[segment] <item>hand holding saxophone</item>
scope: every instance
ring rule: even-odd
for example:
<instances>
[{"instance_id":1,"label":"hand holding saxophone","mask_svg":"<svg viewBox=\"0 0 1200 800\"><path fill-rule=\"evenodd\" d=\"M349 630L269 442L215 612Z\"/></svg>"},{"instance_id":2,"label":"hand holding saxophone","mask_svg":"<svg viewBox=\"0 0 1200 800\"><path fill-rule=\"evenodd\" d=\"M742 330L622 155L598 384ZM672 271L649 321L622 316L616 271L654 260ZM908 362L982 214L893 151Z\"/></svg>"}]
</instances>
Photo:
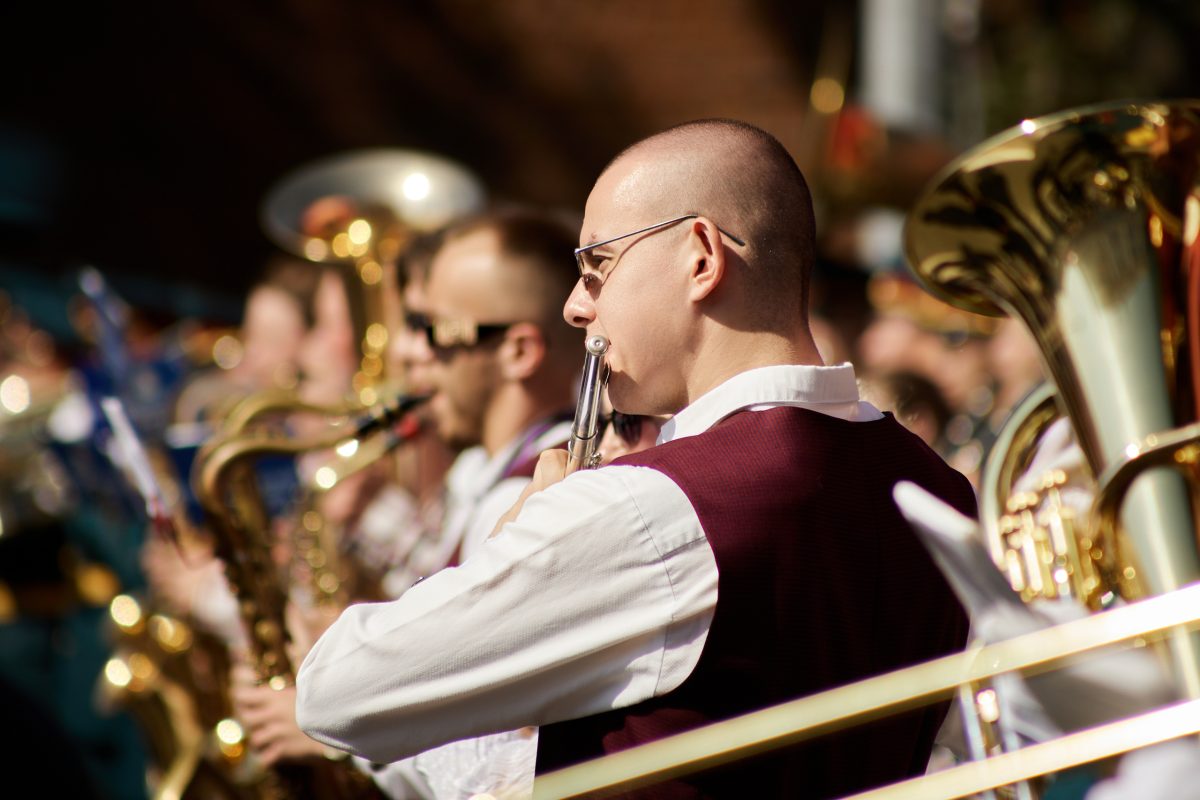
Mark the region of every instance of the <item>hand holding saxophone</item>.
<instances>
[{"instance_id":1,"label":"hand holding saxophone","mask_svg":"<svg viewBox=\"0 0 1200 800\"><path fill-rule=\"evenodd\" d=\"M290 684L277 689L258 681L253 665L243 662L235 665L231 671L231 699L235 715L245 729L250 749L264 766L273 766L280 761L325 755L326 747L307 736L298 728L295 717L295 686Z\"/></svg>"}]
</instances>

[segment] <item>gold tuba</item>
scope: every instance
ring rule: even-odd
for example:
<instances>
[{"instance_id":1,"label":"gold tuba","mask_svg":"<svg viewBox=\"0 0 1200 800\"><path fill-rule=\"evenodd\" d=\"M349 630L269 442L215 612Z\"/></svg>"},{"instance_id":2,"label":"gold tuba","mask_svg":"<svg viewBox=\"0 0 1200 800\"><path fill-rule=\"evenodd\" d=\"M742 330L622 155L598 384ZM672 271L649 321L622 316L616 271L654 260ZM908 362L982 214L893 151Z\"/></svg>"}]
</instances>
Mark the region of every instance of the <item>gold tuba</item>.
<instances>
[{"instance_id":1,"label":"gold tuba","mask_svg":"<svg viewBox=\"0 0 1200 800\"><path fill-rule=\"evenodd\" d=\"M1084 559L1098 555L1101 573L1120 578L1105 588L1112 593L1162 594L1200 578L1191 496L1195 486L1195 459L1177 448L1179 459L1143 459L1134 476L1126 467L1122 489L1114 499L1111 471L1139 458L1163 436L1198 417L1192 381L1200 354L1191 342L1200 323L1185 301L1194 266L1186 256L1194 247L1200 212L1196 183L1200 169L1200 102L1108 105L1031 120L984 143L954 164L912 211L906 233L908 254L914 272L930 291L954 305L980 314L1008 314L1022 320L1038 343L1045 368L1053 380L1058 410L1067 417L1097 484L1098 508L1113 509L1084 531ZM1194 640L1177 637L1171 647L1180 689L1189 697L1200 697L1200 659Z\"/></svg>"},{"instance_id":2,"label":"gold tuba","mask_svg":"<svg viewBox=\"0 0 1200 800\"><path fill-rule=\"evenodd\" d=\"M436 230L456 218L481 209L485 198L481 184L473 175L452 161L427 153L405 150L377 149L337 155L309 164L284 177L268 194L262 208L262 224L269 237L284 250L310 261L337 265L344 280L361 361L353 380L353 390L364 408L382 399L378 387L385 377L384 357L390 330L394 330L401 316L396 305L397 263L415 234Z\"/></svg>"}]
</instances>

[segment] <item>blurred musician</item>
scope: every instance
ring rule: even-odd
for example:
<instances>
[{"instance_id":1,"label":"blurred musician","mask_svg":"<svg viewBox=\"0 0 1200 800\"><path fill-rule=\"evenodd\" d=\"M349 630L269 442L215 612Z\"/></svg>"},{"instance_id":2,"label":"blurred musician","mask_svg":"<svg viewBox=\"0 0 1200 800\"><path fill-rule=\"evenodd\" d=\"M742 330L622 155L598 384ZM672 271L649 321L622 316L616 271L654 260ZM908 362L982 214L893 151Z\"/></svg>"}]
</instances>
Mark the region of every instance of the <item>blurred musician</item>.
<instances>
[{"instance_id":1,"label":"blurred musician","mask_svg":"<svg viewBox=\"0 0 1200 800\"><path fill-rule=\"evenodd\" d=\"M311 736L378 761L393 760L447 741L539 724L538 769L544 771L959 649L965 640L965 619L949 589L891 501L891 488L900 477L914 480L970 514L975 503L969 483L897 422L859 400L852 366L823 366L807 326L807 287L813 259L813 218L808 188L790 156L771 135L740 122L706 121L671 129L625 150L602 174L588 201L577 257L582 275L566 302L565 319L611 341L609 394L616 409L631 414L671 415L653 449L562 479L564 452L543 453L534 483L549 487L529 497L517 517L455 570L440 571L390 603L350 607L317 643L298 673L298 718ZM923 770L942 709L932 709L839 737L651 788L648 796L826 797L882 783Z\"/></svg>"},{"instance_id":2,"label":"blurred musician","mask_svg":"<svg viewBox=\"0 0 1200 800\"><path fill-rule=\"evenodd\" d=\"M423 285L421 273L410 274L406 292L407 326L396 345L414 391L433 390L428 411L439 439L452 447L464 448L445 477L445 510L442 526L436 534L400 547L407 531L391 531L402 555L386 573L384 587L397 595L422 578L459 563L476 550L529 482L542 449L564 446L568 437L583 338L561 319L561 301L577 279L572 264L562 255L573 247L573 231L552 217L530 211L514 210L487 214L457 223L443 233ZM531 731L513 731L450 745L397 763L367 767L392 797L462 798L507 781L528 786L532 779L535 741ZM321 752L323 747L299 732L294 719L294 689L279 691L254 686L244 677L235 695L240 718L249 726L251 745L266 762ZM364 514L374 517L382 510L370 508Z\"/></svg>"},{"instance_id":3,"label":"blurred musician","mask_svg":"<svg viewBox=\"0 0 1200 800\"><path fill-rule=\"evenodd\" d=\"M868 297L876 315L857 340L862 383L866 396L884 410L893 410L903 423L909 411L903 407L903 396L918 389L908 375L933 386L918 390L929 399L918 403L931 412L930 404L945 404L950 415L940 426L934 447L949 463L976 484L983 459L1009 407L997 406L999 390L989 357L996 320L959 310L931 296L908 277L893 272L874 275L868 286Z\"/></svg>"},{"instance_id":4,"label":"blurred musician","mask_svg":"<svg viewBox=\"0 0 1200 800\"><path fill-rule=\"evenodd\" d=\"M319 324L328 328L328 309L323 316L315 298L325 270L281 254L270 261L261 280L247 294L238 331L236 357L198 373L189 380L175 402L176 453L183 461L175 478L185 491L190 460L179 454L203 442L238 401L263 390L296 388L301 376L301 351L318 336ZM173 613L186 616L233 647L241 647L244 640L233 594L226 582L223 565L213 555L208 537L185 535L173 541L151 535L142 546L141 563L154 597Z\"/></svg>"},{"instance_id":5,"label":"blurred musician","mask_svg":"<svg viewBox=\"0 0 1200 800\"><path fill-rule=\"evenodd\" d=\"M183 389L175 403L175 419L176 423L199 422L218 423L222 417L238 400L256 392L274 388L289 389L297 386L305 340L314 326L314 298L323 269L279 253L268 262L261 280L251 287L245 301L234 354L217 365L194 376Z\"/></svg>"},{"instance_id":6,"label":"blurred musician","mask_svg":"<svg viewBox=\"0 0 1200 800\"><path fill-rule=\"evenodd\" d=\"M35 738L63 734L70 738L33 761L26 757L28 743L4 751L34 774L46 775L46 794L141 797L146 787L147 748L131 715L107 704L97 689L114 648L107 605L118 592L136 592L144 583L136 560L146 519L127 484L98 401L105 396L121 396L146 435L158 440L176 383L192 365L174 331L151 325L149 314L130 307L110 289L99 271L85 269L79 281L86 297L72 301L77 333L89 346L68 361L66 352L17 308L0 301L0 534L0 682L14 710L9 728L18 737L27 726ZM69 774L71 781L86 780L93 788L62 788Z\"/></svg>"}]
</instances>

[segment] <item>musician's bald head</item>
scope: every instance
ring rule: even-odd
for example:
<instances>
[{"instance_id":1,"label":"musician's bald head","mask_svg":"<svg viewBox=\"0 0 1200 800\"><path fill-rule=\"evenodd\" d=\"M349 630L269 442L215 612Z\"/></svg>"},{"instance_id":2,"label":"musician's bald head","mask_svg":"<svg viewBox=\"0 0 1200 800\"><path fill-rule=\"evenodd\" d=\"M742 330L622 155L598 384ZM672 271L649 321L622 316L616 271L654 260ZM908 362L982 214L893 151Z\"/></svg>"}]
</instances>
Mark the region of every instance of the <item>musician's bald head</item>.
<instances>
[{"instance_id":1,"label":"musician's bald head","mask_svg":"<svg viewBox=\"0 0 1200 800\"><path fill-rule=\"evenodd\" d=\"M758 128L730 120L705 120L674 127L625 149L601 174L588 198L581 237L583 276L564 305L563 316L575 326L609 338L610 395L616 408L628 413L672 414L734 374L761 366L822 363L808 326L807 307L808 282L814 259L814 221L809 189L793 160L778 140Z\"/></svg>"},{"instance_id":2,"label":"musician's bald head","mask_svg":"<svg viewBox=\"0 0 1200 800\"><path fill-rule=\"evenodd\" d=\"M644 202L647 218L657 219L685 213L700 213L713 219L716 224L747 243L733 251L746 266L748 295L770 319L797 313L807 320L808 284L814 260L815 225L810 191L804 178L788 151L774 136L754 126L734 120L712 119L686 123L658 133L630 146L611 162L605 173L628 170L630 198Z\"/></svg>"}]
</instances>

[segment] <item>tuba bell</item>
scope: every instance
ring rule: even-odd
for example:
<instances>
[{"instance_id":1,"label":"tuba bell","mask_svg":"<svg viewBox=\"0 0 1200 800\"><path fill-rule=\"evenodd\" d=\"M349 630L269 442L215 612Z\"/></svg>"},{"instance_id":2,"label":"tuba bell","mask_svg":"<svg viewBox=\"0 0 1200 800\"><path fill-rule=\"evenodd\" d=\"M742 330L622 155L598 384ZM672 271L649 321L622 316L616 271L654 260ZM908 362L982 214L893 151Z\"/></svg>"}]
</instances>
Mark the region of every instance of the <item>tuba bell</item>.
<instances>
[{"instance_id":1,"label":"tuba bell","mask_svg":"<svg viewBox=\"0 0 1200 800\"><path fill-rule=\"evenodd\" d=\"M1114 103L1027 121L977 147L951 167L910 213L906 245L912 269L928 290L955 306L986 315L1008 314L1022 321L1037 341L1059 413L1068 419L1096 484L1097 504L1084 555L1099 556L1101 574L1110 576L1106 591L1128 597L1168 592L1200 578L1192 502L1196 481L1195 459L1171 433L1197 419L1198 319L1188 294L1196 279L1195 247L1200 218L1200 102ZM1200 697L1200 659L1194 638L1180 636L1171 641L1171 652L1180 689L1188 697ZM1143 458L1162 438L1170 438L1177 445L1168 458ZM1114 498L1114 470L1123 469L1119 496Z\"/></svg>"},{"instance_id":2,"label":"tuba bell","mask_svg":"<svg viewBox=\"0 0 1200 800\"><path fill-rule=\"evenodd\" d=\"M418 151L378 149L336 155L305 166L284 177L268 194L261 210L263 229L281 249L310 261L336 265L344 281L361 362L352 382L355 394L365 408L382 398L378 386L385 381L384 356L390 331L400 322L400 310L394 305L397 263L415 234L432 232L454 219L482 208L485 197L481 183L469 172L450 160Z\"/></svg>"}]
</instances>

